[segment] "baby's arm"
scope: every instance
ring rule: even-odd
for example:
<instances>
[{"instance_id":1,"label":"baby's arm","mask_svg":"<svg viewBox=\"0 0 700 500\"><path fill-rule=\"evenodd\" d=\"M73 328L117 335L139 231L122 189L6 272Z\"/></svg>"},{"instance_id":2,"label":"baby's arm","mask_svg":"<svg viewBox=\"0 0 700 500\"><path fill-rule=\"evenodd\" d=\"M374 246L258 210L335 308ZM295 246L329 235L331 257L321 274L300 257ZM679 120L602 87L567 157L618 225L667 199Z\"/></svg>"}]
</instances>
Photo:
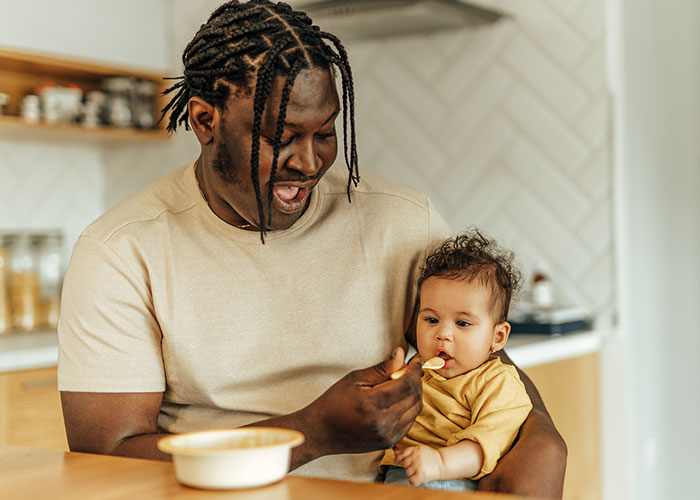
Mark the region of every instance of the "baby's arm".
<instances>
[{"instance_id":1,"label":"baby's arm","mask_svg":"<svg viewBox=\"0 0 700 500\"><path fill-rule=\"evenodd\" d=\"M396 462L404 468L411 484L415 486L435 480L447 480L467 478L477 475L481 470L483 463L483 451L479 444L470 440L464 440L456 444L436 449L424 445L409 447L396 452Z\"/></svg>"}]
</instances>

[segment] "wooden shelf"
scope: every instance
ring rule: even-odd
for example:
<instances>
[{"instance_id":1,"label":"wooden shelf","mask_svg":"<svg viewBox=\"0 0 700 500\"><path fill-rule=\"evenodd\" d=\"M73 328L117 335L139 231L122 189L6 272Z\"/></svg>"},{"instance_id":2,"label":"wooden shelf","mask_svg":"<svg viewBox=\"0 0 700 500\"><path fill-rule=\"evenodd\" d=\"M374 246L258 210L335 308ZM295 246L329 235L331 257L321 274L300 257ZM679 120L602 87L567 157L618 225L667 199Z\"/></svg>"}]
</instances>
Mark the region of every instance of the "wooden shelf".
<instances>
[{"instance_id":1,"label":"wooden shelf","mask_svg":"<svg viewBox=\"0 0 700 500\"><path fill-rule=\"evenodd\" d=\"M153 82L156 87L156 99L154 109L159 110L164 106L165 100L160 94L169 85L161 76L136 69L96 64L78 60L0 49L0 92L10 94L10 102L0 119L0 139L8 137L36 140L51 140L87 142L101 142L160 141L167 140L168 136L164 129L164 122L159 129L144 130L132 128L105 127L89 128L71 124L28 124L19 117L21 99L28 94L35 93L37 87L49 83L66 86L72 84L79 86L85 92L101 89L103 78L115 76L127 76Z\"/></svg>"},{"instance_id":2,"label":"wooden shelf","mask_svg":"<svg viewBox=\"0 0 700 500\"><path fill-rule=\"evenodd\" d=\"M12 137L12 138L53 141L65 141L107 143L132 142L151 142L164 141L169 138L168 134L162 129L141 130L132 128L118 128L101 126L96 128L88 128L71 124L47 124L43 123L31 124L24 122L20 117L2 115L0 119L0 139Z\"/></svg>"}]
</instances>

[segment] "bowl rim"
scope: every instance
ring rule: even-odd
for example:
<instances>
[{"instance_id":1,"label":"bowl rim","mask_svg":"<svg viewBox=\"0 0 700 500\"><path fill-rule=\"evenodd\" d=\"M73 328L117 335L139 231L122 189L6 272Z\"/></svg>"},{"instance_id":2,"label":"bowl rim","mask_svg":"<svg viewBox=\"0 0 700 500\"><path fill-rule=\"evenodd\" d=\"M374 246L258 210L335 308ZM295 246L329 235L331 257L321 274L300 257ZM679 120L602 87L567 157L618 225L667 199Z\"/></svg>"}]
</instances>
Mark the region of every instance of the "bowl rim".
<instances>
[{"instance_id":1,"label":"bowl rim","mask_svg":"<svg viewBox=\"0 0 700 500\"><path fill-rule=\"evenodd\" d=\"M256 450L266 450L284 447L292 448L301 444L305 441L305 437L301 432L290 429L275 427L252 427L216 429L203 430L169 435L157 441L157 447L162 451L174 455L224 455L241 453ZM173 444L184 436L188 436L206 434L242 434L260 432L273 432L279 434L287 434L287 439L281 442L252 447L242 448L220 448L216 447L198 448L182 448Z\"/></svg>"}]
</instances>

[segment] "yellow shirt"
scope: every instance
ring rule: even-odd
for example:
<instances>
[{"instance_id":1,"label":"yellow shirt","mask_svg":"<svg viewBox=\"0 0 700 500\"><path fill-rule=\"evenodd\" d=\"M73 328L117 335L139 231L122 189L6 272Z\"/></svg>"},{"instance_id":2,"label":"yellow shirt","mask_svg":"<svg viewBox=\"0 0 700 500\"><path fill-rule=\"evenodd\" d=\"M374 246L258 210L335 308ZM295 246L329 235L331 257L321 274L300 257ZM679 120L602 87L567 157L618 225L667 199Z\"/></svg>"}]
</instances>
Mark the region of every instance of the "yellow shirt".
<instances>
[{"instance_id":1,"label":"yellow shirt","mask_svg":"<svg viewBox=\"0 0 700 500\"><path fill-rule=\"evenodd\" d=\"M423 444L435 448L450 446L467 439L477 442L483 448L484 460L481 471L470 479L477 479L492 472L501 456L509 449L516 437L519 429L533 407L515 368L502 363L500 359L494 356L475 369L461 375L448 379L431 370L425 370L422 381L423 389L423 408L406 436L395 446L396 450ZM381 465L397 465L394 460L394 449L386 450Z\"/></svg>"}]
</instances>

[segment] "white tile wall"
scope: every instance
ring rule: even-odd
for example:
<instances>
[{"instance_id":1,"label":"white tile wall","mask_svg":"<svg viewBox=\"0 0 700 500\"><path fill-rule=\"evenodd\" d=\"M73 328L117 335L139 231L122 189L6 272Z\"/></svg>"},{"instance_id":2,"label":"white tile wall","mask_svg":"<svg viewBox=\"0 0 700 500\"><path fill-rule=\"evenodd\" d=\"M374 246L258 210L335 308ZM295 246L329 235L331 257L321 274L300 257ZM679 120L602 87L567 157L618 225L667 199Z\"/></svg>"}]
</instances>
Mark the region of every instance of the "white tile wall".
<instances>
[{"instance_id":1,"label":"white tile wall","mask_svg":"<svg viewBox=\"0 0 700 500\"><path fill-rule=\"evenodd\" d=\"M609 99L605 83L603 0L491 0L493 4L511 13L512 17L485 28L406 37L382 42L354 42L348 46L356 83L358 138L361 168L372 169L427 191L455 231L476 223L515 251L526 274L541 260L549 266L562 300L586 304L606 316L613 311L611 193ZM97 148L0 141L0 227L60 225L72 241L82 227L103 210L155 178L191 160L198 150L190 132L167 145ZM170 0L169 9L171 59L175 74L179 71L182 49L219 0Z\"/></svg>"},{"instance_id":2,"label":"white tile wall","mask_svg":"<svg viewBox=\"0 0 700 500\"><path fill-rule=\"evenodd\" d=\"M64 233L64 262L68 259L73 244L84 227L103 212L103 163L102 152L94 146L83 146L74 144L44 143L31 140L8 140L0 137L0 231L29 228L34 229L59 228Z\"/></svg>"},{"instance_id":3,"label":"white tile wall","mask_svg":"<svg viewBox=\"0 0 700 500\"><path fill-rule=\"evenodd\" d=\"M613 311L611 184L609 97L605 82L604 0L491 0L491 4L511 13L509 18L486 28L407 37L386 42L366 41L347 44L357 84L360 166L373 169L427 191L456 231L475 223L516 251L523 270L529 274L537 262L544 262L552 272L561 300L583 304L607 317Z\"/></svg>"}]
</instances>

